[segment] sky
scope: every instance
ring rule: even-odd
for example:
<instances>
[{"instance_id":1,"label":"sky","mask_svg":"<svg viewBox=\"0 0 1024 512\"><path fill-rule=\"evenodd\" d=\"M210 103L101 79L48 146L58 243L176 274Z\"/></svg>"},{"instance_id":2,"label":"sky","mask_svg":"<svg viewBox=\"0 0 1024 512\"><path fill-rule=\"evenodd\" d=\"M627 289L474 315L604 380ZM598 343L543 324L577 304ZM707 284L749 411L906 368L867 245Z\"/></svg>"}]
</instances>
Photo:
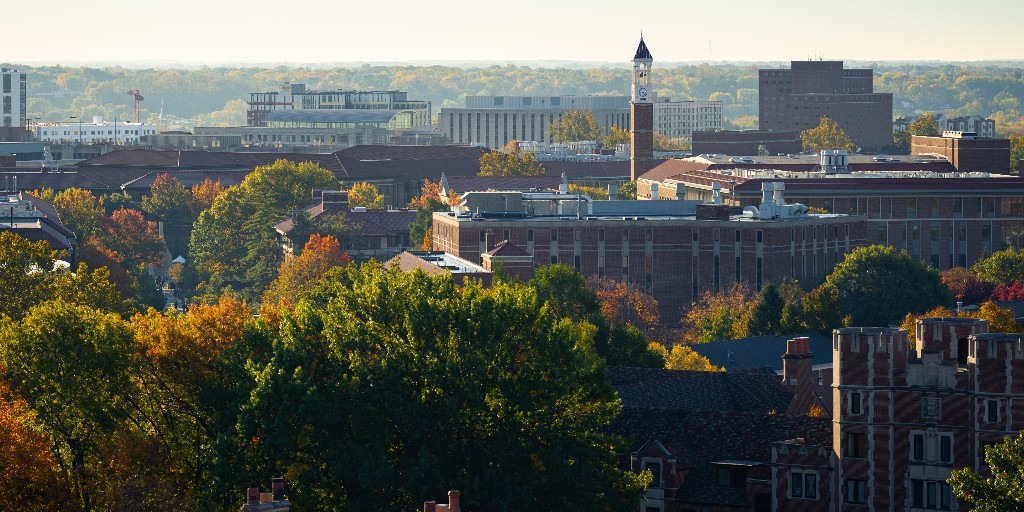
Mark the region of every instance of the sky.
<instances>
[{"instance_id":1,"label":"sky","mask_svg":"<svg viewBox=\"0 0 1024 512\"><path fill-rule=\"evenodd\" d=\"M549 61L626 63L631 58L642 32L656 62L705 62L738 61L781 62L810 59L877 61L906 60L1024 60L1018 23L1024 14L1024 0L859 0L724 0L701 2L674 0L513 0L508 2L456 0L391 0L384 2L341 0L287 2L279 0L175 0L168 2L113 0L49 0L11 3L2 10L21 21L5 24L5 43L0 60L15 64L68 64L101 62L127 65L279 63L286 64L319 64L365 62L479 61L494 62Z\"/></svg>"}]
</instances>

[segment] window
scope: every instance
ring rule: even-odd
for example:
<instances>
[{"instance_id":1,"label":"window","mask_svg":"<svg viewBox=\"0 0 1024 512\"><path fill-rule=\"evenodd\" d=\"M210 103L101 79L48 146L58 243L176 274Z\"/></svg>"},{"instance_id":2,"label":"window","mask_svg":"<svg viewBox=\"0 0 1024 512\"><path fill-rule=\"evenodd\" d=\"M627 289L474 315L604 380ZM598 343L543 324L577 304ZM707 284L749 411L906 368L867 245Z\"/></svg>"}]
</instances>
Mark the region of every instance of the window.
<instances>
[{"instance_id":1,"label":"window","mask_svg":"<svg viewBox=\"0 0 1024 512\"><path fill-rule=\"evenodd\" d=\"M550 238L551 242L557 242L558 240L558 229L556 228L551 228L550 231Z\"/></svg>"},{"instance_id":2,"label":"window","mask_svg":"<svg viewBox=\"0 0 1024 512\"><path fill-rule=\"evenodd\" d=\"M951 505L950 486L945 482L916 479L912 479L911 494L912 506L916 508L923 508L945 510L949 510Z\"/></svg>"},{"instance_id":3,"label":"window","mask_svg":"<svg viewBox=\"0 0 1024 512\"><path fill-rule=\"evenodd\" d=\"M660 462L655 462L645 461L642 469L651 471L652 477L650 487L662 487L661 464Z\"/></svg>"},{"instance_id":4,"label":"window","mask_svg":"<svg viewBox=\"0 0 1024 512\"><path fill-rule=\"evenodd\" d=\"M817 499L817 473L810 471L791 470L790 475L790 498Z\"/></svg>"},{"instance_id":5,"label":"window","mask_svg":"<svg viewBox=\"0 0 1024 512\"><path fill-rule=\"evenodd\" d=\"M924 461L924 434L912 434L912 461Z\"/></svg>"},{"instance_id":6,"label":"window","mask_svg":"<svg viewBox=\"0 0 1024 512\"><path fill-rule=\"evenodd\" d=\"M866 481L850 479L846 481L845 503L850 504L865 504L865 495Z\"/></svg>"},{"instance_id":7,"label":"window","mask_svg":"<svg viewBox=\"0 0 1024 512\"><path fill-rule=\"evenodd\" d=\"M746 468L735 466L726 466L724 467L718 467L718 483L720 486L733 487L744 487L746 484Z\"/></svg>"},{"instance_id":8,"label":"window","mask_svg":"<svg viewBox=\"0 0 1024 512\"><path fill-rule=\"evenodd\" d=\"M863 433L856 433L850 432L846 434L845 452L844 450L845 457L864 458L866 455L866 435Z\"/></svg>"},{"instance_id":9,"label":"window","mask_svg":"<svg viewBox=\"0 0 1024 512\"><path fill-rule=\"evenodd\" d=\"M527 242L533 242L534 240L534 233L532 229L528 229L527 232Z\"/></svg>"},{"instance_id":10,"label":"window","mask_svg":"<svg viewBox=\"0 0 1024 512\"><path fill-rule=\"evenodd\" d=\"M952 462L952 453L951 448L952 440L952 436L948 435L941 435L939 438L939 462L950 463Z\"/></svg>"},{"instance_id":11,"label":"window","mask_svg":"<svg viewBox=\"0 0 1024 512\"><path fill-rule=\"evenodd\" d=\"M862 413L861 392L850 392L849 413L852 415L858 415Z\"/></svg>"},{"instance_id":12,"label":"window","mask_svg":"<svg viewBox=\"0 0 1024 512\"><path fill-rule=\"evenodd\" d=\"M999 422L999 404L998 400L991 399L986 401L986 421L990 423L995 423Z\"/></svg>"}]
</instances>

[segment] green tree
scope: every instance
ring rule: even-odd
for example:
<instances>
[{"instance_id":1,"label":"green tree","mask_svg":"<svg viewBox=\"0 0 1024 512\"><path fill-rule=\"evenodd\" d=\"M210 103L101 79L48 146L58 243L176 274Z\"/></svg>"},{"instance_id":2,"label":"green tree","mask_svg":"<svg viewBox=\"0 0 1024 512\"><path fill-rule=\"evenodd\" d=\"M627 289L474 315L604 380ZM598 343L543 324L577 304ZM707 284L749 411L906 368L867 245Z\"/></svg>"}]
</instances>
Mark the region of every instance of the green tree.
<instances>
[{"instance_id":1,"label":"green tree","mask_svg":"<svg viewBox=\"0 0 1024 512\"><path fill-rule=\"evenodd\" d=\"M21 322L5 326L0 332L0 360L4 368L3 377L13 391L23 398L36 414L36 421L53 442L55 452L58 456L83 510L89 511L96 507L96 488L102 480L97 475L99 461L94 458L98 445L115 432L120 424L135 415L134 402L140 392L130 376L137 373L133 363L135 348L129 326L116 315L103 313L83 306L69 304L59 299L33 306Z\"/></svg>"},{"instance_id":2,"label":"green tree","mask_svg":"<svg viewBox=\"0 0 1024 512\"><path fill-rule=\"evenodd\" d=\"M569 186L569 192L576 194L584 194L589 196L595 200L608 200L608 194L607 190L600 187L580 185L572 182Z\"/></svg>"},{"instance_id":3,"label":"green tree","mask_svg":"<svg viewBox=\"0 0 1024 512\"><path fill-rule=\"evenodd\" d=\"M481 156L479 176L541 176L545 172L543 167L532 152L524 152L519 149L517 141L512 141L500 151L490 151Z\"/></svg>"},{"instance_id":4,"label":"green tree","mask_svg":"<svg viewBox=\"0 0 1024 512\"><path fill-rule=\"evenodd\" d=\"M62 223L75 233L82 242L88 243L89 239L100 230L104 217L104 211L99 205L95 196L90 191L74 188L70 188L54 196L53 204Z\"/></svg>"},{"instance_id":5,"label":"green tree","mask_svg":"<svg viewBox=\"0 0 1024 512\"><path fill-rule=\"evenodd\" d=\"M776 284L769 283L761 290L757 304L752 311L748 323L747 331L749 336L772 335L780 335L783 331L781 321L785 303Z\"/></svg>"},{"instance_id":6,"label":"green tree","mask_svg":"<svg viewBox=\"0 0 1024 512\"><path fill-rule=\"evenodd\" d=\"M621 440L599 432L614 418L620 407L593 346L594 327L554 316L530 287L499 284L489 291L473 283L458 288L448 274L403 273L372 263L330 275L323 288L297 306L295 316L286 316L270 363L251 367L256 386L246 406L238 437L259 473L284 472L293 484L296 506L312 507L323 500L355 510L398 509L451 487L474 489L463 496L463 507L503 511L522 508L619 510L636 506L647 477L618 470L614 447L622 447Z\"/></svg>"},{"instance_id":7,"label":"green tree","mask_svg":"<svg viewBox=\"0 0 1024 512\"><path fill-rule=\"evenodd\" d=\"M618 187L616 199L621 200L636 200L637 192L637 185L635 180L624 183L619 187Z\"/></svg>"},{"instance_id":8,"label":"green tree","mask_svg":"<svg viewBox=\"0 0 1024 512\"><path fill-rule=\"evenodd\" d=\"M353 184L349 192L349 206L353 208L362 207L379 210L384 208L384 196L378 192L375 186L369 183L363 182L359 182Z\"/></svg>"},{"instance_id":9,"label":"green tree","mask_svg":"<svg viewBox=\"0 0 1024 512\"><path fill-rule=\"evenodd\" d=\"M686 344L693 344L724 340L744 338L749 335L747 329L752 312L758 302L758 296L746 283L736 282L727 288L714 292L710 290L706 291L697 302L690 305L682 317L683 339Z\"/></svg>"},{"instance_id":10,"label":"green tree","mask_svg":"<svg viewBox=\"0 0 1024 512\"><path fill-rule=\"evenodd\" d=\"M272 165L258 167L238 185L229 188L217 196L211 207L202 213L196 222L191 236L190 251L191 259L202 280L208 282L203 291L219 296L221 289L230 288L243 292L246 297L257 299L275 276L280 260L280 251L272 227L274 223L285 217L288 211L308 206L312 189L337 187L337 181L331 172L309 162L297 164L280 159Z\"/></svg>"},{"instance_id":11,"label":"green tree","mask_svg":"<svg viewBox=\"0 0 1024 512\"><path fill-rule=\"evenodd\" d=\"M566 112L550 124L550 132L552 141L558 143L566 143L580 141L600 141L602 129L591 111L584 109L582 110L571 110Z\"/></svg>"},{"instance_id":12,"label":"green tree","mask_svg":"<svg viewBox=\"0 0 1024 512\"><path fill-rule=\"evenodd\" d=\"M996 252L989 256L978 260L972 268L978 279L983 282L998 286L1009 286L1018 281L1024 282L1024 249L1011 248Z\"/></svg>"},{"instance_id":13,"label":"green tree","mask_svg":"<svg viewBox=\"0 0 1024 512\"><path fill-rule=\"evenodd\" d=\"M911 132L907 130L896 132L893 136L893 145L894 153L903 154L909 154L911 150Z\"/></svg>"},{"instance_id":14,"label":"green tree","mask_svg":"<svg viewBox=\"0 0 1024 512\"><path fill-rule=\"evenodd\" d=\"M664 368L666 360L664 355L659 351L652 349L643 332L634 325L626 323L617 325L612 328L609 336L607 354L605 358L608 365L617 366L634 366L652 368Z\"/></svg>"},{"instance_id":15,"label":"green tree","mask_svg":"<svg viewBox=\"0 0 1024 512\"><path fill-rule=\"evenodd\" d=\"M923 136L938 136L939 134L937 119L934 114L929 112L923 114L916 120L911 123L909 127L909 130L912 135Z\"/></svg>"},{"instance_id":16,"label":"green tree","mask_svg":"<svg viewBox=\"0 0 1024 512\"><path fill-rule=\"evenodd\" d=\"M818 126L801 132L801 138L802 144L805 149L813 151L830 150L846 150L851 152L856 151L857 147L855 143L849 138L838 124L830 118L822 116Z\"/></svg>"},{"instance_id":17,"label":"green tree","mask_svg":"<svg viewBox=\"0 0 1024 512\"><path fill-rule=\"evenodd\" d=\"M116 211L120 209L136 209L138 205L133 201L129 195L122 193L111 193L100 196L99 203L104 211L106 216L111 216Z\"/></svg>"},{"instance_id":18,"label":"green tree","mask_svg":"<svg viewBox=\"0 0 1024 512\"><path fill-rule=\"evenodd\" d=\"M837 264L826 278L825 284L837 290L841 296L844 314L851 316L853 326L888 326L891 321L900 319L907 313L921 313L938 305L950 303L951 297L936 270L904 251L898 251L893 248L876 245L854 249L841 263Z\"/></svg>"},{"instance_id":19,"label":"green tree","mask_svg":"<svg viewBox=\"0 0 1024 512\"><path fill-rule=\"evenodd\" d=\"M799 308L787 309L784 313L788 332L794 334L800 331L808 330L828 336L835 329L852 325L852 317L844 313L843 304L843 298L839 290L824 283L803 297Z\"/></svg>"},{"instance_id":20,"label":"green tree","mask_svg":"<svg viewBox=\"0 0 1024 512\"><path fill-rule=\"evenodd\" d=\"M1018 172L1022 161L1024 161L1024 135L1012 135L1009 137L1011 145L1010 168L1012 172Z\"/></svg>"},{"instance_id":21,"label":"green tree","mask_svg":"<svg viewBox=\"0 0 1024 512\"><path fill-rule=\"evenodd\" d=\"M192 226L192 220L190 208L191 200L191 194L177 179L165 173L157 176L150 190L150 195L143 196L141 205L144 211L157 220L164 223L163 231L169 250L173 256L187 254L188 244Z\"/></svg>"},{"instance_id":22,"label":"green tree","mask_svg":"<svg viewBox=\"0 0 1024 512\"><path fill-rule=\"evenodd\" d=\"M973 504L975 510L982 512L996 512L1024 510L1024 470L1024 434L1014 437L1005 437L1002 443L985 446L985 461L991 472L991 477L986 477L976 473L969 468L955 469L948 481L955 496L962 502Z\"/></svg>"},{"instance_id":23,"label":"green tree","mask_svg":"<svg viewBox=\"0 0 1024 512\"><path fill-rule=\"evenodd\" d=\"M609 130L609 134L603 138L603 143L604 147L613 148L620 144L631 144L631 136L630 131L619 127L616 125L612 125Z\"/></svg>"}]
</instances>

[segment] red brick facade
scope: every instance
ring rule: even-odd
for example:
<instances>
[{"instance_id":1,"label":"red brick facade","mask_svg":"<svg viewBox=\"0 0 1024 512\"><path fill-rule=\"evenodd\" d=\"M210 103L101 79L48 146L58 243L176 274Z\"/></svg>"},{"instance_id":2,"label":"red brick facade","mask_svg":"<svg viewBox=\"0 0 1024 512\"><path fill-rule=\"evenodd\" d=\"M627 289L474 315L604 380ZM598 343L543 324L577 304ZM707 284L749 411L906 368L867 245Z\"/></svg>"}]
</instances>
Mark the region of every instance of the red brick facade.
<instances>
[{"instance_id":1,"label":"red brick facade","mask_svg":"<svg viewBox=\"0 0 1024 512\"><path fill-rule=\"evenodd\" d=\"M959 172L985 172L1009 174L1011 170L1010 161L1010 139L986 138L967 138L911 136L911 155L938 154L954 165Z\"/></svg>"},{"instance_id":2,"label":"red brick facade","mask_svg":"<svg viewBox=\"0 0 1024 512\"><path fill-rule=\"evenodd\" d=\"M676 323L682 310L706 291L723 289L738 280L758 288L764 283L795 279L813 286L853 249L866 244L867 232L863 217L829 216L811 216L797 220L698 220L692 217L645 219L641 217L561 218L555 217L500 218L459 217L443 212L433 214L433 248L479 263L489 241L509 240L532 255L537 266L553 263L574 265L584 276L597 276L626 281L657 298L663 323Z\"/></svg>"},{"instance_id":3,"label":"red brick facade","mask_svg":"<svg viewBox=\"0 0 1024 512\"><path fill-rule=\"evenodd\" d=\"M640 103L632 102L630 106L632 123L630 135L630 143L631 181L650 170L654 165L654 158L653 154L654 148L654 106L650 103Z\"/></svg>"}]
</instances>

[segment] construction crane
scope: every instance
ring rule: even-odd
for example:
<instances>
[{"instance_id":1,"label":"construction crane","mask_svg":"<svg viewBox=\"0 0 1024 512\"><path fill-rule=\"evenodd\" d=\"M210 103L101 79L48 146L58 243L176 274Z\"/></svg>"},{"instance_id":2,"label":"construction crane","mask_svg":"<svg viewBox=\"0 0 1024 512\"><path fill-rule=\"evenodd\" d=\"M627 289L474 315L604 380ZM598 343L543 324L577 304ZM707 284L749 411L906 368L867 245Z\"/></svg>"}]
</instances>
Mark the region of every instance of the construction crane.
<instances>
[{"instance_id":1,"label":"construction crane","mask_svg":"<svg viewBox=\"0 0 1024 512\"><path fill-rule=\"evenodd\" d=\"M139 90L128 90L127 94L134 97L134 110L133 123L140 123L140 102L144 100L144 97L141 95Z\"/></svg>"}]
</instances>

